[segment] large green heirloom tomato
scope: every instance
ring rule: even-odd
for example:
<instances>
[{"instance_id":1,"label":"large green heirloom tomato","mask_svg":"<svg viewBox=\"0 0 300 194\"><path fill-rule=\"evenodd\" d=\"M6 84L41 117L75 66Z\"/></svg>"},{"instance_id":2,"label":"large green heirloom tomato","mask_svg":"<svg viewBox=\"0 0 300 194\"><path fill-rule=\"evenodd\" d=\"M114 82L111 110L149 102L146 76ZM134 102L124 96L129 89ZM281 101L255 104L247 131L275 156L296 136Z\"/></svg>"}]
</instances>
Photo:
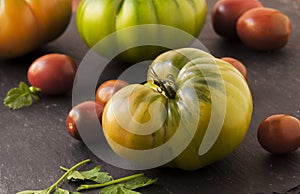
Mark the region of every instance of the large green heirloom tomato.
<instances>
[{"instance_id":1,"label":"large green heirloom tomato","mask_svg":"<svg viewBox=\"0 0 300 194\"><path fill-rule=\"evenodd\" d=\"M119 32L127 28L138 25L149 24L156 24L169 26L185 32L197 38L205 22L206 14L206 0L146 0L84 0L79 5L76 16L77 26L80 35L85 42L89 47L93 47L98 41L102 40L109 35L115 32ZM153 27L153 30L149 30L144 33L139 34L135 31L118 35L118 40L109 46L116 49L121 47L132 46L132 43L141 43L143 39L152 39L158 43L160 40L173 39L170 41L179 41L181 37L172 37L171 33L161 32L165 29L161 29ZM155 46L148 49L149 50L138 49L128 52L122 56L122 60L129 62L136 61L143 56L148 57L145 55L155 56L163 50ZM181 48L188 45L177 45Z\"/></svg>"},{"instance_id":2,"label":"large green heirloom tomato","mask_svg":"<svg viewBox=\"0 0 300 194\"><path fill-rule=\"evenodd\" d=\"M32 51L40 46L53 40L60 36L65 30L69 23L72 11L72 7L71 0L0 0L0 18L1 22L0 35L0 59L5 59L19 57Z\"/></svg>"},{"instance_id":3,"label":"large green heirloom tomato","mask_svg":"<svg viewBox=\"0 0 300 194\"><path fill-rule=\"evenodd\" d=\"M252 96L246 81L240 72L230 64L198 49L190 48L183 48L166 52L157 57L150 66L148 74L148 80L146 84L132 84L125 87L115 93L106 106L103 114L102 123L105 136L111 148L119 155L142 166L153 167L164 165L187 170L197 169L219 160L234 151L244 138L250 124L252 113Z\"/></svg>"}]
</instances>

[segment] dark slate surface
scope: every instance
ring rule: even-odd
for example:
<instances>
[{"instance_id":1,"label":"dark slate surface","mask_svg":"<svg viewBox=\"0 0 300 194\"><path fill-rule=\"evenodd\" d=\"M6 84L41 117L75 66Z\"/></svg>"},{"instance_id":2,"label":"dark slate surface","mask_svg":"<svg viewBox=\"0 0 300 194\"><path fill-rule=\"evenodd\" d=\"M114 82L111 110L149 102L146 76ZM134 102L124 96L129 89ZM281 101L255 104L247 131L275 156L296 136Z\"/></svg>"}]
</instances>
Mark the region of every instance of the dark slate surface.
<instances>
[{"instance_id":1,"label":"dark slate surface","mask_svg":"<svg viewBox=\"0 0 300 194\"><path fill-rule=\"evenodd\" d=\"M261 53L250 50L238 42L229 42L217 36L212 29L210 14L214 1L208 1L208 15L206 24L199 38L210 51L216 57L231 56L243 61L248 69L249 77L249 85L253 93L254 107L253 118L248 134L239 148L232 154L220 161L196 171L188 172L175 169L154 169L145 171L147 176L159 177L159 182L153 186L142 189L143 193L172 193L176 194L187 193L207 193L246 194L284 192L300 184L300 149L292 154L281 156L273 156L264 151L259 145L256 136L256 131L259 124L265 117L277 113L286 113L300 118L300 66L299 62L300 54L300 2L295 0L282 0L270 1L266 0L262 3L267 6L279 9L290 17L292 24L292 32L289 43L282 49L275 52ZM135 173L134 171L120 169L104 163L90 152L84 144L71 138L65 128L65 118L71 106L71 93L58 97L43 97L38 103L34 103L31 107L15 111L9 109L0 103L0 194L8 194L27 189L42 189L52 184L62 173L59 169L60 165L69 167L86 158L91 158L92 162L82 169L89 168L95 165L102 165L104 170L109 171L115 178ZM73 57L79 64L88 50L77 34L74 16L68 29L60 38L25 57L8 61L0 61L0 99L3 99L10 88L17 86L20 81L27 81L26 75L27 69L33 60L46 53L55 52L65 53ZM63 188L75 189L76 185L62 184ZM98 193L97 189L85 193ZM300 193L299 189L294 193ZM109 74L105 76L109 78Z\"/></svg>"}]
</instances>

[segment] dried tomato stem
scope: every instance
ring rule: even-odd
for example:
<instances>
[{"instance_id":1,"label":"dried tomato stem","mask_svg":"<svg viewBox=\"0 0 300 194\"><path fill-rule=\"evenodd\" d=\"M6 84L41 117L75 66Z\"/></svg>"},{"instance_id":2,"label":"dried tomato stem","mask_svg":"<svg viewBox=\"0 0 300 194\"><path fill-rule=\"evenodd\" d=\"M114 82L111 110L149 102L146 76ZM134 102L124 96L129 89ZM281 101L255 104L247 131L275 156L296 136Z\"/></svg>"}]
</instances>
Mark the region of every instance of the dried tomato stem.
<instances>
[{"instance_id":1,"label":"dried tomato stem","mask_svg":"<svg viewBox=\"0 0 300 194\"><path fill-rule=\"evenodd\" d=\"M159 77L156 73L152 67L151 69L151 73L153 78L154 84L158 86L160 90L159 92L164 93L167 98L171 99L175 98L177 89L177 87L174 76L171 74L170 74L164 79L159 78Z\"/></svg>"}]
</instances>

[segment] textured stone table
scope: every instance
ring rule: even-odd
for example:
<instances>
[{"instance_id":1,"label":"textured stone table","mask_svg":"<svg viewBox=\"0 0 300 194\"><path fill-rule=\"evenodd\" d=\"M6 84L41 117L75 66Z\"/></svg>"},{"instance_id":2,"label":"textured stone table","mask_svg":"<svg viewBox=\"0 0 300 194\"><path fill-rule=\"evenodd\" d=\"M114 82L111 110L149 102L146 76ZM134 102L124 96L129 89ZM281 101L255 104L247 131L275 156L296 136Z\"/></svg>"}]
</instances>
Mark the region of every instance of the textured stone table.
<instances>
[{"instance_id":1,"label":"textured stone table","mask_svg":"<svg viewBox=\"0 0 300 194\"><path fill-rule=\"evenodd\" d=\"M208 193L244 194L284 192L300 184L300 150L285 156L273 156L264 151L260 146L256 138L257 127L264 118L274 113L286 113L300 118L300 3L295 0L266 0L262 1L264 5L279 9L290 17L292 24L292 32L289 43L281 50L274 52L263 53L250 50L238 42L230 42L217 36L212 29L210 14L215 1L209 0L207 21L199 39L210 51L214 55L218 57L230 56L242 60L248 69L249 85L253 93L254 107L253 117L249 131L244 141L235 152L222 160L197 171L189 172L173 169L154 169L145 171L146 175L160 178L155 185L142 189L143 193L172 193L176 194L191 193ZM29 107L17 111L11 110L0 104L0 194L10 194L27 189L42 189L52 184L62 173L59 169L60 164L69 167L84 159L91 158L92 162L84 167L83 169L102 164L104 170L109 171L115 178L135 173L135 172L114 167L103 162L91 153L84 144L71 138L65 128L65 119L71 107L71 101L72 93L57 97L44 97L38 102ZM0 99L3 99L10 88L17 86L20 81L27 81L26 75L27 69L33 60L44 54L54 52L66 53L74 58L79 64L88 50L78 35L73 14L72 20L67 30L60 38L29 55L21 58L8 61L0 61ZM65 184L61 187L74 190L77 186ZM97 189L85 193L98 193ZM110 78L109 73L105 77ZM294 193L300 193L299 189Z\"/></svg>"}]
</instances>

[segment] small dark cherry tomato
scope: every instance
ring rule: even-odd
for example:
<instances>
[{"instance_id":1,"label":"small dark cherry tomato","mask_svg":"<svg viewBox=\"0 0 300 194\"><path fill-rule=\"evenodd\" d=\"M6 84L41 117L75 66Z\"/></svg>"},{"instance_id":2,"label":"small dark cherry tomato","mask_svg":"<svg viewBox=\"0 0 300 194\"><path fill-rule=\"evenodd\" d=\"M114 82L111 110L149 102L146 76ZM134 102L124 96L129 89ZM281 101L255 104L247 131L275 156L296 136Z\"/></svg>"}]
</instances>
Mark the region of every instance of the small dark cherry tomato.
<instances>
[{"instance_id":1,"label":"small dark cherry tomato","mask_svg":"<svg viewBox=\"0 0 300 194\"><path fill-rule=\"evenodd\" d=\"M98 87L98 88L96 92L96 102L104 105L107 103L114 93L115 93L122 88L128 85L128 83L122 80L109 80L104 82Z\"/></svg>"},{"instance_id":2,"label":"small dark cherry tomato","mask_svg":"<svg viewBox=\"0 0 300 194\"><path fill-rule=\"evenodd\" d=\"M76 12L79 4L81 0L72 0L72 11L75 12Z\"/></svg>"},{"instance_id":3,"label":"small dark cherry tomato","mask_svg":"<svg viewBox=\"0 0 300 194\"><path fill-rule=\"evenodd\" d=\"M237 23L237 29L238 35L240 39L245 45L254 50L267 51L279 49L286 45L288 41L290 35L291 29L291 25L288 16L279 11L275 9L269 8L261 7L259 8L255 8L248 11L243 14L239 19Z\"/></svg>"},{"instance_id":4,"label":"small dark cherry tomato","mask_svg":"<svg viewBox=\"0 0 300 194\"><path fill-rule=\"evenodd\" d=\"M234 58L228 57L225 57L221 58L221 59L229 63L235 67L243 76L247 81L248 79L247 70L243 63L240 61Z\"/></svg>"},{"instance_id":5,"label":"small dark cherry tomato","mask_svg":"<svg viewBox=\"0 0 300 194\"><path fill-rule=\"evenodd\" d=\"M79 135L78 129L87 130L92 124L98 124L94 122L98 120L101 124L103 111L104 110L104 106L93 101L85 101L73 107L69 112L66 119L66 126L70 135L76 139L81 140L80 133Z\"/></svg>"},{"instance_id":6,"label":"small dark cherry tomato","mask_svg":"<svg viewBox=\"0 0 300 194\"><path fill-rule=\"evenodd\" d=\"M299 148L300 144L300 121L296 118L292 116L283 114L275 114L277 115L272 115L268 117L263 121L261 123L258 128L257 135L258 140L261 146L267 151L273 154L286 154L294 151Z\"/></svg>"},{"instance_id":7,"label":"small dark cherry tomato","mask_svg":"<svg viewBox=\"0 0 300 194\"><path fill-rule=\"evenodd\" d=\"M262 7L262 4L257 0L220 0L214 5L212 13L212 21L213 27L216 33L221 36L225 38L234 39L238 39L237 33L236 30L236 24L240 16L245 12L253 8L260 7Z\"/></svg>"},{"instance_id":8,"label":"small dark cherry tomato","mask_svg":"<svg viewBox=\"0 0 300 194\"><path fill-rule=\"evenodd\" d=\"M54 53L50 54L47 54L35 60L30 66L27 73L28 80L31 85L35 87L40 88L42 93L48 95L57 95L64 94L72 88L77 68L76 62L70 57L63 54Z\"/></svg>"}]
</instances>

